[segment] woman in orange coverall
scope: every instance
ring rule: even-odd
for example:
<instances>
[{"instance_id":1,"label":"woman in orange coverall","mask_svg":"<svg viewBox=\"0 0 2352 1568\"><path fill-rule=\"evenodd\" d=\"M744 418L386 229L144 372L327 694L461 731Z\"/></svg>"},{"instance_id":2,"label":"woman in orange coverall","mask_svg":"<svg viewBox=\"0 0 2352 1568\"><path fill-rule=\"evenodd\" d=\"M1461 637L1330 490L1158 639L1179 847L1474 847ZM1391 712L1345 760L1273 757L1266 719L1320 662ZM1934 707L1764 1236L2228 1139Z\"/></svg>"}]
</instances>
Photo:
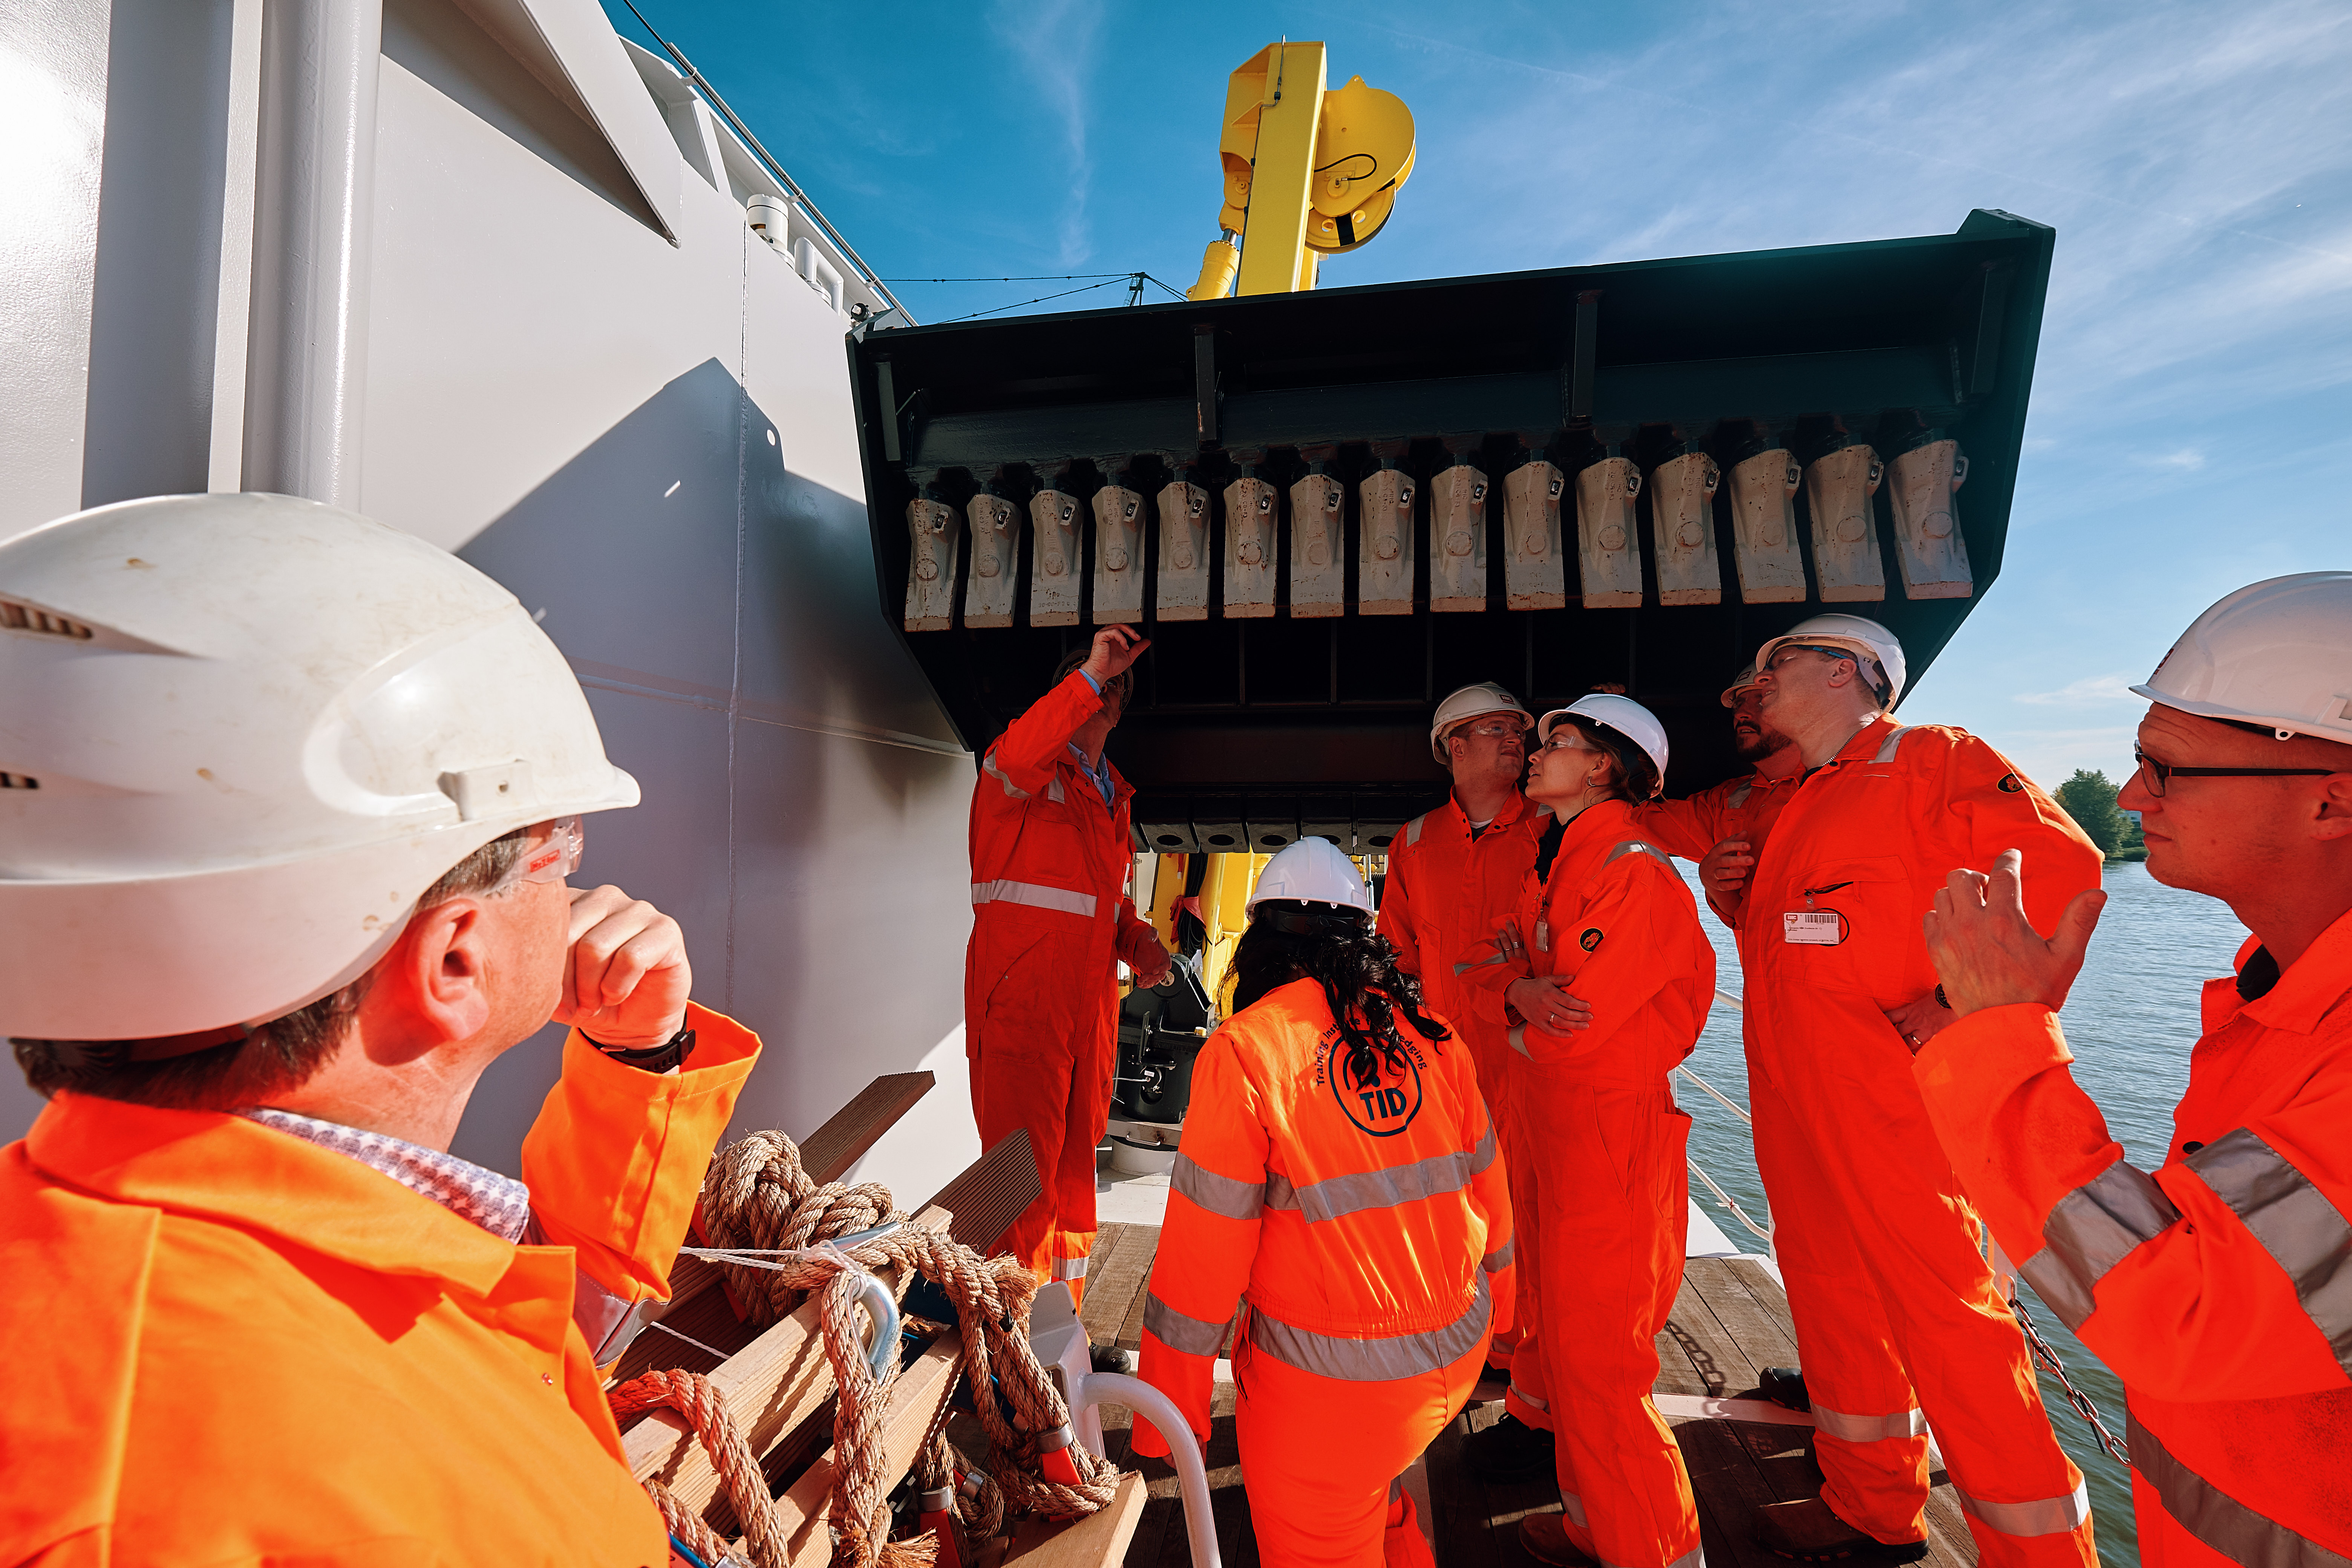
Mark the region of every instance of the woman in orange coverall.
<instances>
[{"instance_id":1,"label":"woman in orange coverall","mask_svg":"<svg viewBox=\"0 0 2352 1568\"><path fill-rule=\"evenodd\" d=\"M1265 868L1249 903L1251 921L1235 952L1236 1013L1202 1047L1145 1313L1140 1372L1187 1415L1192 1441L1207 1439L1213 1365L1239 1300L1248 1304L1233 1348L1240 1458L1260 1555L1267 1564L1430 1568L1433 1559L1396 1479L1465 1405L1482 1369L1492 1328L1506 1326L1513 1295L1510 1199L1469 1050L1422 1008L1418 984L1397 969L1394 950L1370 928L1371 898L1350 862L1328 841L1309 838L1287 847ZM1167 1439L1139 1419L1134 1451L1164 1456Z\"/></svg>"},{"instance_id":2,"label":"woman in orange coverall","mask_svg":"<svg viewBox=\"0 0 2352 1568\"><path fill-rule=\"evenodd\" d=\"M1648 1568L1699 1563L1700 1531L1687 1475L1674 1437L1648 1398L1659 1370L1654 1338L1664 1327L1682 1277L1687 1215L1685 1151L1690 1118L1675 1106L1667 1075L1693 1048L1712 1002L1716 963L1690 893L1662 851L1640 839L1633 805L1658 794L1668 751L1664 731L1647 710L1622 696L1593 695L1543 718L1529 767L1528 799L1549 807L1560 825L1548 832L1513 920L1465 957L1465 978L1505 994L1521 1061L1511 1103L1524 1146L1535 1152L1533 1190L1513 1193L1526 1225L1539 1318L1524 1325L1507 1405L1520 1422L1553 1430L1564 1512L1524 1518L1521 1542L1544 1562Z\"/></svg>"}]
</instances>

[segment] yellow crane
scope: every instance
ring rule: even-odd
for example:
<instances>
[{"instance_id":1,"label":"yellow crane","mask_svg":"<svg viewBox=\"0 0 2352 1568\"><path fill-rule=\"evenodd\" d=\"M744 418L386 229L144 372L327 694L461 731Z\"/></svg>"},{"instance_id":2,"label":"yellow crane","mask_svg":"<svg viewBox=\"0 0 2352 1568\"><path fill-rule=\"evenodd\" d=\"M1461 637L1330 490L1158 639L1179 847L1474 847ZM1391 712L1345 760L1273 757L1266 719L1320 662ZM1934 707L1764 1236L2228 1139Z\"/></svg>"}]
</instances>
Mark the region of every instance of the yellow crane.
<instances>
[{"instance_id":1,"label":"yellow crane","mask_svg":"<svg viewBox=\"0 0 2352 1568\"><path fill-rule=\"evenodd\" d=\"M1207 247L1199 279L1187 294L1195 300L1312 289L1316 285L1320 257L1351 250L1367 242L1383 226L1414 163L1413 116L1402 100L1355 77L1340 89L1326 90L1326 51L1323 43L1283 41L1268 45L1230 75L1219 142L1225 185L1219 237Z\"/></svg>"}]
</instances>

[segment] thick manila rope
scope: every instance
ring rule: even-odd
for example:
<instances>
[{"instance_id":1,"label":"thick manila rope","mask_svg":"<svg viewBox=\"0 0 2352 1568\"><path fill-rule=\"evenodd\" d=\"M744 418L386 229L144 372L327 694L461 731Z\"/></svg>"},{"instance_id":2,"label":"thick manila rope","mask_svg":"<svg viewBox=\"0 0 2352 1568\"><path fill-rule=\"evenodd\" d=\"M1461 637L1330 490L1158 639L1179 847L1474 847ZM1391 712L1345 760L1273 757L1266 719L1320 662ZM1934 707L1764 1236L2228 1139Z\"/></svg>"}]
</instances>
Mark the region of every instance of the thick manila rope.
<instances>
[{"instance_id":1,"label":"thick manila rope","mask_svg":"<svg viewBox=\"0 0 2352 1568\"><path fill-rule=\"evenodd\" d=\"M721 1489L744 1529L743 1548L754 1568L789 1568L789 1552L779 1512L759 1462L714 1386L705 1375L681 1370L650 1372L612 1390L608 1397L616 1419L622 1420L658 1406L675 1409L688 1422L718 1473ZM669 1531L709 1563L719 1563L730 1549L700 1516L657 1481L648 1480L645 1488L661 1511Z\"/></svg>"},{"instance_id":2,"label":"thick manila rope","mask_svg":"<svg viewBox=\"0 0 2352 1568\"><path fill-rule=\"evenodd\" d=\"M845 1258L868 1272L896 1266L900 1296L917 1271L941 1286L959 1308L963 1369L997 1463L992 1477L1013 1507L1055 1521L1084 1517L1107 1505L1115 1491L1118 1470L1075 1442L1066 1450L1080 1479L1075 1488L1041 1474L1039 1441L1071 1421L1066 1402L1029 1347L1025 1327L1039 1284L1024 1265L1007 1255L990 1259L939 1233L904 1223L885 1236L844 1248L820 1243L905 1217L880 1184L818 1186L806 1175L793 1141L772 1131L752 1135L717 1152L706 1177L699 1205L705 1237L714 1248L768 1254L802 1247L798 1256L722 1265L736 1297L756 1322L771 1321L795 1310L804 1291L822 1286ZM836 1445L842 1446L856 1384L871 1379L861 1372L851 1373L836 1412ZM993 1386L1013 1405L1013 1420L1007 1422L1000 1401L977 1396ZM842 1339L852 1359L862 1359L854 1322ZM843 1366L828 1314L828 1350L838 1373Z\"/></svg>"}]
</instances>

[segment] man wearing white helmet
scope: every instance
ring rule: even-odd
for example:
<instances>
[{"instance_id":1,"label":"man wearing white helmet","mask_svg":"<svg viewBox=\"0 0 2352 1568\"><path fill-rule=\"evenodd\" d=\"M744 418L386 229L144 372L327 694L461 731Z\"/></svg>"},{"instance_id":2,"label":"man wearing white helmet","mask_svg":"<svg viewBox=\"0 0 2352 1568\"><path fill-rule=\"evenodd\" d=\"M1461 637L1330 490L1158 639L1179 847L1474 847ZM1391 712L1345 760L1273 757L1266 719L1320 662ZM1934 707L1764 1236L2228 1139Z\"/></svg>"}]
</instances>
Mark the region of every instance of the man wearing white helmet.
<instances>
[{"instance_id":1,"label":"man wearing white helmet","mask_svg":"<svg viewBox=\"0 0 2352 1568\"><path fill-rule=\"evenodd\" d=\"M1727 925L1738 927L1745 902L1746 879L1755 863L1755 853L1799 783L1802 761L1787 735L1762 721L1761 698L1752 662L1739 672L1719 700L1732 713L1734 753L1752 769L1683 799L1661 799L1635 807L1635 821L1648 839L1672 855L1696 862L1710 907Z\"/></svg>"},{"instance_id":2,"label":"man wearing white helmet","mask_svg":"<svg viewBox=\"0 0 2352 1568\"><path fill-rule=\"evenodd\" d=\"M15 1367L0 1415L0 1560L142 1563L562 1561L654 1564L668 1552L661 1517L627 1472L599 1372L662 1296L709 1158L759 1048L750 1031L689 1004L690 972L677 924L614 888L572 891L585 814L636 804L636 784L609 763L578 682L511 594L448 554L352 514L281 496L159 498L87 511L0 544L0 1027L47 1107L26 1138L0 1151L0 1331ZM447 1146L483 1069L551 1017L572 1023L560 1079L525 1144L520 1183L450 1156Z\"/></svg>"},{"instance_id":3,"label":"man wearing white helmet","mask_svg":"<svg viewBox=\"0 0 2352 1568\"><path fill-rule=\"evenodd\" d=\"M2032 917L2042 866L2005 850L1985 874L1956 870L1927 919L1927 943L1958 1022L1927 1044L1914 1066L1937 1131L1987 1223L2043 1300L2124 1382L2140 1552L2147 1563L2339 1563L2352 1558L2352 572L2273 578L2231 594L2199 617L2137 692L2152 700L2137 731L2139 764L2120 802L2141 814L2151 876L2163 884L2223 900L2251 931L2231 975L2205 984L2199 1039L2169 1144L2152 1175L2134 1167L2068 1069L2072 1057L2055 1012L2080 968L2104 895L2078 895L2057 924Z\"/></svg>"},{"instance_id":4,"label":"man wearing white helmet","mask_svg":"<svg viewBox=\"0 0 2352 1568\"><path fill-rule=\"evenodd\" d=\"M1790 736L1805 771L1756 858L1739 930L1757 1159L1771 1205L1825 1481L1820 1497L1759 1509L1757 1539L1780 1555L1812 1560L1857 1555L1905 1563L1925 1555L1930 1426L1987 1568L2094 1568L2092 1521L2081 1475L2056 1445L2023 1342L1983 1258L1960 1182L1937 1144L1910 1068L1910 1052L1953 1017L1940 1003L1918 922L1950 871L2019 847L2049 876L2033 892L2035 916L2050 923L2075 892L2097 886L2102 858L2066 815L1990 746L1955 728L1898 726L1886 713L1903 689L1904 652L1884 626L1854 616L1820 615L1762 644L1756 659L1761 720Z\"/></svg>"},{"instance_id":5,"label":"man wearing white helmet","mask_svg":"<svg viewBox=\"0 0 2352 1568\"><path fill-rule=\"evenodd\" d=\"M1469 945L1492 934L1494 922L1515 908L1521 881L1535 859L1537 835L1547 817L1522 795L1528 732L1533 717L1507 689L1480 682L1454 691L1435 709L1431 730L1432 751L1452 780L1445 803L1407 822L1391 844L1378 920L1379 930L1396 949L1400 969L1420 980L1428 1007L1464 1037L1475 1064L1481 1091L1504 1131L1507 1163L1515 1160L1506 1110L1512 1068L1502 1004L1496 994L1458 982L1454 966ZM1507 1366L1517 1334L1498 1334L1494 1359Z\"/></svg>"}]
</instances>

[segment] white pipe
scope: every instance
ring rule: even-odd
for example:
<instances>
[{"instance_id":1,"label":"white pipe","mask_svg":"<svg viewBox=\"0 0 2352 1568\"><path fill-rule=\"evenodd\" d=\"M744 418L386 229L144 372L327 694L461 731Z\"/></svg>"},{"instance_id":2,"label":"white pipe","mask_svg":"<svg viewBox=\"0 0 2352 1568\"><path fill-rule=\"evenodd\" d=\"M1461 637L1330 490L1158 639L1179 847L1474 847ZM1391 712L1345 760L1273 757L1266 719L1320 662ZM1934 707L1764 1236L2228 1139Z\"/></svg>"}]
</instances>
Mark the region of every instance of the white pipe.
<instances>
[{"instance_id":1,"label":"white pipe","mask_svg":"<svg viewBox=\"0 0 2352 1568\"><path fill-rule=\"evenodd\" d=\"M1178 1474L1193 1568L1221 1568L1206 1471L1200 1447L1186 1419L1164 1393L1138 1378L1115 1373L1089 1373L1077 1379L1068 1400L1073 1414L1104 1401L1115 1402L1150 1420L1167 1441Z\"/></svg>"},{"instance_id":2,"label":"white pipe","mask_svg":"<svg viewBox=\"0 0 2352 1568\"><path fill-rule=\"evenodd\" d=\"M383 0L269 0L265 7L252 319L247 388L243 488L298 495L353 510L359 508L382 30Z\"/></svg>"}]
</instances>

